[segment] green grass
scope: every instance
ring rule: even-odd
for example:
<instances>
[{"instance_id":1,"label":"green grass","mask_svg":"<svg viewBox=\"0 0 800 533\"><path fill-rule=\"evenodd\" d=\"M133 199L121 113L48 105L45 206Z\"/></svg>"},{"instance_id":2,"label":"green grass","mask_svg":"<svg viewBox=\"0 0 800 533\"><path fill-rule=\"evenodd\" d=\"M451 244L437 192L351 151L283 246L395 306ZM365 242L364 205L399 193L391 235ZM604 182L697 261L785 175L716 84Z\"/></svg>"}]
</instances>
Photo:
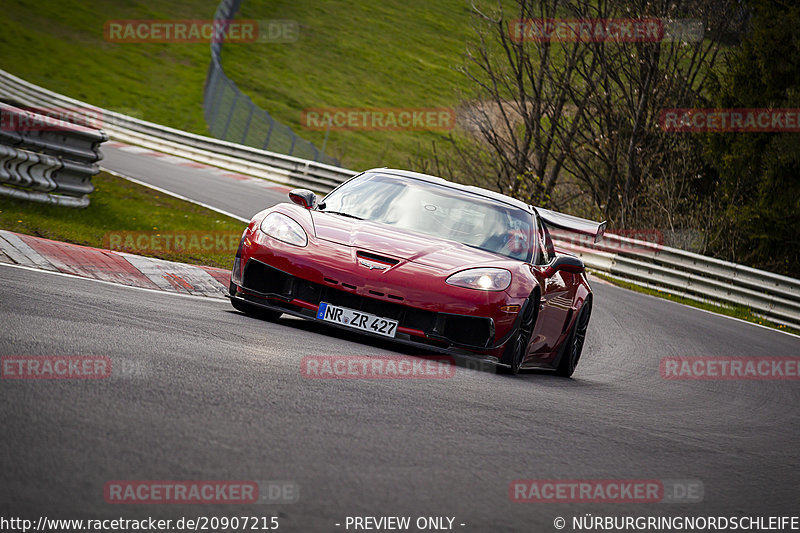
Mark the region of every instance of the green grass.
<instances>
[{"instance_id":1,"label":"green grass","mask_svg":"<svg viewBox=\"0 0 800 533\"><path fill-rule=\"evenodd\" d=\"M614 285L637 292L654 296L697 308L758 324L799 335L800 331L787 325L775 323L756 314L749 308L738 305L733 306L700 301L672 294L662 290L646 288L636 284L620 280L596 271L591 271L593 275Z\"/></svg>"},{"instance_id":2,"label":"green grass","mask_svg":"<svg viewBox=\"0 0 800 533\"><path fill-rule=\"evenodd\" d=\"M297 43L277 44L230 45L223 48L223 63L229 76L258 104L303 137L321 147L326 132L304 129L301 124L301 111L307 108L350 107L407 108L456 106L464 93L473 91L472 84L455 68L463 63L467 42L474 38L469 2L464 0L391 0L379 2L352 0L335 3L323 3L312 0L246 0L240 14L243 18L294 19L300 24L299 37ZM346 167L358 169L379 166L408 167L410 158L419 151L430 154L432 142L442 143L447 132L416 131L330 131L326 152L340 158Z\"/></svg>"},{"instance_id":3,"label":"green grass","mask_svg":"<svg viewBox=\"0 0 800 533\"><path fill-rule=\"evenodd\" d=\"M474 39L469 0L390 0L375 2L368 0L345 0L335 3L322 3L312 0L245 0L239 18L297 20L300 39L294 43L228 43L223 50L223 61L227 74L259 105L303 137L321 147L325 133L301 128L301 110L316 107L453 107L461 100L461 91L472 92L472 84L454 68L463 64L467 42ZM209 44L110 43L103 36L105 21L119 19L210 19L219 0L175 0L155 4L141 0L96 0L88 3L77 0L5 0L0 15L0 67L29 81L86 102L192 132L208 134L202 113L202 90L210 58ZM439 144L447 134L440 132L388 131L354 132L332 131L325 152L340 158L345 167L359 169L381 165L407 167L418 152L429 158L434 140Z\"/></svg>"},{"instance_id":4,"label":"green grass","mask_svg":"<svg viewBox=\"0 0 800 533\"><path fill-rule=\"evenodd\" d=\"M4 0L0 14L0 67L22 78L52 90L89 103L181 129L203 134L207 132L202 113L202 90L210 58L209 44L111 43L104 40L104 24L111 19L211 19L218 3L213 0L173 0L155 3L138 0L44 0L33 2L26 0Z\"/></svg>"},{"instance_id":5,"label":"green grass","mask_svg":"<svg viewBox=\"0 0 800 533\"><path fill-rule=\"evenodd\" d=\"M135 246L124 249L126 232L145 232L163 236L175 234L200 237L206 234L215 236L224 231L237 241L245 227L244 223L191 203L179 200L159 192L101 172L92 179L97 189L91 196L91 205L84 210L29 202L0 196L0 228L14 232L87 246L107 248L112 235L120 235L120 248L133 253L180 262L212 266L228 269L232 267L235 249L205 251L200 246L186 247L181 251L158 243L160 250L144 249Z\"/></svg>"}]
</instances>

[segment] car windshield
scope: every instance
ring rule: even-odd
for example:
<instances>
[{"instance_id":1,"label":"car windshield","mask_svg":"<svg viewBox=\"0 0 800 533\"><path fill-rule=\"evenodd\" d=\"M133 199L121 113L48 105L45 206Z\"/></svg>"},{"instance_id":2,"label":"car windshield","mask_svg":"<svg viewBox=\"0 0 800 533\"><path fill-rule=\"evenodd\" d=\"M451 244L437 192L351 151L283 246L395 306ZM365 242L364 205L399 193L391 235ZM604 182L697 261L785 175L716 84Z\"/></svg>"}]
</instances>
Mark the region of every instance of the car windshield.
<instances>
[{"instance_id":1,"label":"car windshield","mask_svg":"<svg viewBox=\"0 0 800 533\"><path fill-rule=\"evenodd\" d=\"M521 209L470 193L416 179L402 178L381 174L367 174L350 181L327 196L323 204L324 211L390 225L400 228L453 241L518 260L530 261L533 218L531 214Z\"/></svg>"}]
</instances>

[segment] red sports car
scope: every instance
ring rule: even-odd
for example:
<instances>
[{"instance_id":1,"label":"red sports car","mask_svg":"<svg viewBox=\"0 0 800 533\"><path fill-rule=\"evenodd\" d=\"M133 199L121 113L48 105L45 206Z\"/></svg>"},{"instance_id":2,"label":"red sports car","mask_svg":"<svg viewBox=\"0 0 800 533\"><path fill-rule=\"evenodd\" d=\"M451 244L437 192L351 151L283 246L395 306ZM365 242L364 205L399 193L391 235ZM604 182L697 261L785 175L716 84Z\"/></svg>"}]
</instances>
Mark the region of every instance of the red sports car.
<instances>
[{"instance_id":1,"label":"red sports car","mask_svg":"<svg viewBox=\"0 0 800 533\"><path fill-rule=\"evenodd\" d=\"M501 194L423 174L389 169L373 169L355 176L333 190L319 204L313 192L299 188L288 194L293 203L282 203L254 215L245 231L235 257L230 286L231 301L236 310L274 320L284 313L426 348L479 358L495 363L498 369L515 374L526 368L549 368L564 376L571 376L580 357L591 313L592 295L581 259L555 250L547 227L556 227L601 238L606 225L534 207Z\"/></svg>"}]
</instances>

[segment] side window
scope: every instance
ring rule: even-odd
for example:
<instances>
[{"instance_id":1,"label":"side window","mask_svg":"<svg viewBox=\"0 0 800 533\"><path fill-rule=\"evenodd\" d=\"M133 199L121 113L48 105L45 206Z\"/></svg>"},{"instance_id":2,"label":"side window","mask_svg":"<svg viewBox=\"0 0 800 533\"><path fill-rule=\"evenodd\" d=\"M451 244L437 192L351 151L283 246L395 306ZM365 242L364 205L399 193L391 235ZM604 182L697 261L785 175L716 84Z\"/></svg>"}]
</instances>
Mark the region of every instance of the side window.
<instances>
[{"instance_id":1,"label":"side window","mask_svg":"<svg viewBox=\"0 0 800 533\"><path fill-rule=\"evenodd\" d=\"M552 242L550 239L549 235L543 225L541 220L537 215L536 219L537 247L537 254L536 265L544 265L549 263L554 255L552 252Z\"/></svg>"},{"instance_id":2,"label":"side window","mask_svg":"<svg viewBox=\"0 0 800 533\"><path fill-rule=\"evenodd\" d=\"M556 254L553 242L550 235L549 231L546 226L542 226L543 231L544 235L544 248L548 256L548 262L552 261L555 257Z\"/></svg>"}]
</instances>

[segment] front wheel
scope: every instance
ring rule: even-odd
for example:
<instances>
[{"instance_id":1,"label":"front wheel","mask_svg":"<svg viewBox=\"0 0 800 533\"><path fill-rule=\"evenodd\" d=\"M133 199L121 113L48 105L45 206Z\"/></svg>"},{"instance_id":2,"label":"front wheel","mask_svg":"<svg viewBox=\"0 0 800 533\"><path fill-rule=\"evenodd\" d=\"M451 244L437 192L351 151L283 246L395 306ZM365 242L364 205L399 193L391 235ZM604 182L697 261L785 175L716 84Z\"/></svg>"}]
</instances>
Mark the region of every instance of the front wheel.
<instances>
[{"instance_id":1,"label":"front wheel","mask_svg":"<svg viewBox=\"0 0 800 533\"><path fill-rule=\"evenodd\" d=\"M520 372L536 322L538 307L538 296L535 294L528 299L522 312L523 314L518 328L511 340L503 356L503 362L509 366L497 366L499 373L516 375Z\"/></svg>"},{"instance_id":2,"label":"front wheel","mask_svg":"<svg viewBox=\"0 0 800 533\"><path fill-rule=\"evenodd\" d=\"M582 352L591 313L591 299L587 299L581 308L569 336L564 342L563 353L556 371L557 374L564 377L571 377L576 368Z\"/></svg>"}]
</instances>

